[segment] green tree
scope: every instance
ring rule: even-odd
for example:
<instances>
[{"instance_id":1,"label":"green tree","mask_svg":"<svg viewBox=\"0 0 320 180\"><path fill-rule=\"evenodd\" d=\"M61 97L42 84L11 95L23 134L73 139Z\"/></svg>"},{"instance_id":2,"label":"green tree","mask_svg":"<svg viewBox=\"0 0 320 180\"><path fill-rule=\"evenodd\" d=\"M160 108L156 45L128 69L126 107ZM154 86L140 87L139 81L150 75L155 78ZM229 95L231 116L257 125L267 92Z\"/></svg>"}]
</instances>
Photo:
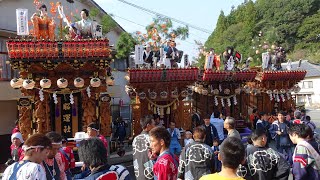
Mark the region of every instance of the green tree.
<instances>
[{"instance_id":1,"label":"green tree","mask_svg":"<svg viewBox=\"0 0 320 180\"><path fill-rule=\"evenodd\" d=\"M117 50L116 58L119 59L124 59L128 58L131 52L134 51L134 48L137 43L137 41L131 36L132 35L126 32L122 32L120 36L116 45L116 52Z\"/></svg>"},{"instance_id":2,"label":"green tree","mask_svg":"<svg viewBox=\"0 0 320 180\"><path fill-rule=\"evenodd\" d=\"M109 32L117 26L117 24L110 15L106 14L105 14L101 17L101 21L99 23L101 24L102 28L102 32L103 34L107 34ZM100 11L96 8L91 8L89 13L92 20L97 20L98 15L99 17Z\"/></svg>"}]
</instances>

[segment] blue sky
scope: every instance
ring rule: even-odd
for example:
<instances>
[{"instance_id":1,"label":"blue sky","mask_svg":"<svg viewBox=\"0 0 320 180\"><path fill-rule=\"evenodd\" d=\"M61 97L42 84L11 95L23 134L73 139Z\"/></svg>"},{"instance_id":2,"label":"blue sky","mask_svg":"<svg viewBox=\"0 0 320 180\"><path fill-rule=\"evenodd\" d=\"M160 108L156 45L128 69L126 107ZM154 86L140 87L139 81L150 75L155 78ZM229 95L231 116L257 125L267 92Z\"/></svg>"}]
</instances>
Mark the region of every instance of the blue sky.
<instances>
[{"instance_id":1,"label":"blue sky","mask_svg":"<svg viewBox=\"0 0 320 180\"><path fill-rule=\"evenodd\" d=\"M214 30L220 11L223 10L225 14L229 14L232 5L237 6L245 0L198 0L199 1L181 0L125 0L131 3L177 19L188 23L198 27L212 31ZM137 31L146 32L144 27L152 22L152 18L156 16L128 5L116 0L95 0L107 13L114 14L114 18L127 32L131 33ZM197 52L197 47L194 43L194 40L205 42L210 34L205 33L191 28L189 28L189 38L185 41L177 40L177 48L192 57L196 56ZM175 22L172 23L177 26L182 25ZM128 20L138 23L137 24L127 21ZM122 18L128 19L126 20L120 18Z\"/></svg>"}]
</instances>

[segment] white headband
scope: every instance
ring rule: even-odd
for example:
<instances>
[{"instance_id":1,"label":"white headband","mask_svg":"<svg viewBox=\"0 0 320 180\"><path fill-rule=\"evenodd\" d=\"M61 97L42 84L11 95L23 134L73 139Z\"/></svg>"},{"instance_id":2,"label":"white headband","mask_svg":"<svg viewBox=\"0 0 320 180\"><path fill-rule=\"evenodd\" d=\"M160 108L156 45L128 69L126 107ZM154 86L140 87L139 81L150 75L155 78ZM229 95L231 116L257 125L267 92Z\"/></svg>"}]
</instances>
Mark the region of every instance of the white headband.
<instances>
[{"instance_id":1,"label":"white headband","mask_svg":"<svg viewBox=\"0 0 320 180\"><path fill-rule=\"evenodd\" d=\"M55 145L62 145L62 142L53 142L50 144Z\"/></svg>"},{"instance_id":2,"label":"white headband","mask_svg":"<svg viewBox=\"0 0 320 180\"><path fill-rule=\"evenodd\" d=\"M90 127L92 130L99 131L99 129L94 128Z\"/></svg>"},{"instance_id":3,"label":"white headband","mask_svg":"<svg viewBox=\"0 0 320 180\"><path fill-rule=\"evenodd\" d=\"M31 149L40 148L44 148L44 146L39 145L35 146L31 146L23 145L22 148L24 151L27 151Z\"/></svg>"}]
</instances>

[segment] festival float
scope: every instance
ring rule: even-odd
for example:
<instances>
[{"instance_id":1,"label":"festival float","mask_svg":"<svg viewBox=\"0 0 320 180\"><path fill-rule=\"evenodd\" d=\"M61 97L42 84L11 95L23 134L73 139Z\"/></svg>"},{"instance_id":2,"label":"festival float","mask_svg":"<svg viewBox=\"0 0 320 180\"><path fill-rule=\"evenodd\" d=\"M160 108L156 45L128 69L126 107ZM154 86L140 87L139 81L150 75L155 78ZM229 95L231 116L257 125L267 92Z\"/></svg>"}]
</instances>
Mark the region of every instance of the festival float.
<instances>
[{"instance_id":1,"label":"festival float","mask_svg":"<svg viewBox=\"0 0 320 180\"><path fill-rule=\"evenodd\" d=\"M40 10L40 14L36 13L31 17L31 22L33 26L33 32L31 36L28 31L28 17L26 9L17 9L17 22L19 38L9 39L7 44L9 59L12 68L19 70L19 76L11 80L10 84L15 89L19 89L24 96L18 100L19 123L19 128L25 140L32 133L45 133L51 131L55 131L66 137L74 137L75 133L81 131L85 131L88 124L92 122L97 122L101 125L100 132L103 135L110 135L111 131L110 104L110 97L107 92L108 83L112 83L110 63L112 59L112 53L108 39L101 38L101 26L88 21L89 25L81 27L76 25L78 22L71 24L64 14L61 3L51 4L51 11L59 11L58 19L60 20L60 36L54 34L56 24L53 17L49 17L46 6L41 6L38 1L35 1L36 7ZM61 30L63 21L70 27L70 31L67 37L62 37Z\"/></svg>"},{"instance_id":2,"label":"festival float","mask_svg":"<svg viewBox=\"0 0 320 180\"><path fill-rule=\"evenodd\" d=\"M246 120L249 118L249 109L257 108L259 112L265 112L270 113L273 111L287 110L295 107L295 102L291 94L293 92L299 92L298 82L304 79L306 72L305 70L291 70L291 61L288 59L288 65L284 70L280 63L286 61L285 51L280 47L273 47L273 51L262 54L262 67L249 67L249 63L253 60L251 56L245 61L244 66L240 67L242 57L239 52L234 52L233 47L228 47L222 56L224 60L224 70L220 70L220 56L213 53L207 53L205 66L202 75L202 79L195 83L192 88L195 93L193 96L194 101L193 106L193 112L197 114L201 117L207 114L211 114L214 110L218 110L225 116L230 116L236 118L236 128L241 130L247 126Z\"/></svg>"},{"instance_id":3,"label":"festival float","mask_svg":"<svg viewBox=\"0 0 320 180\"><path fill-rule=\"evenodd\" d=\"M198 80L198 68L188 66L188 63L182 68L178 66L182 58L187 62L187 56L177 49L175 40L179 38L183 39L183 33L178 34L185 28L179 27L180 31L173 29L171 20L166 18L157 18L146 28L148 32L145 35L138 31L135 38L140 42L135 46L135 56L134 61L135 67L128 70L128 77L127 75L128 85L125 87L126 91L133 101L132 108L133 136L138 135L142 130L139 122L141 118L147 115L159 115L161 124L168 128L169 122L172 121L176 123L176 127L186 130L187 129L191 129L191 109L192 101L186 97L193 95L192 89L188 87ZM188 30L186 27L186 33Z\"/></svg>"}]
</instances>

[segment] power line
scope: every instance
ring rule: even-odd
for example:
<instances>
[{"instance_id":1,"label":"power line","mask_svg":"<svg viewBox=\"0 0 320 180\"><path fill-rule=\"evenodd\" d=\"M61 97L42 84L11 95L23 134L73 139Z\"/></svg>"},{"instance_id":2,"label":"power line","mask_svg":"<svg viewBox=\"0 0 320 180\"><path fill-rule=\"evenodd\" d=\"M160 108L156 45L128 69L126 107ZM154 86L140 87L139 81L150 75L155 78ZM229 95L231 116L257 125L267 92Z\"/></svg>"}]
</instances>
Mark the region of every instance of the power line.
<instances>
[{"instance_id":1,"label":"power line","mask_svg":"<svg viewBox=\"0 0 320 180\"><path fill-rule=\"evenodd\" d=\"M134 4L132 3L130 3L124 0L118 0L118 1L134 7L149 13L151 13L161 17L163 17L171 19L171 20L187 26L200 31L208 34L211 34L211 31L208 30L203 28L198 27L186 22L179 20L175 18L170 17L166 15L162 14L156 12L142 7Z\"/></svg>"}]
</instances>

